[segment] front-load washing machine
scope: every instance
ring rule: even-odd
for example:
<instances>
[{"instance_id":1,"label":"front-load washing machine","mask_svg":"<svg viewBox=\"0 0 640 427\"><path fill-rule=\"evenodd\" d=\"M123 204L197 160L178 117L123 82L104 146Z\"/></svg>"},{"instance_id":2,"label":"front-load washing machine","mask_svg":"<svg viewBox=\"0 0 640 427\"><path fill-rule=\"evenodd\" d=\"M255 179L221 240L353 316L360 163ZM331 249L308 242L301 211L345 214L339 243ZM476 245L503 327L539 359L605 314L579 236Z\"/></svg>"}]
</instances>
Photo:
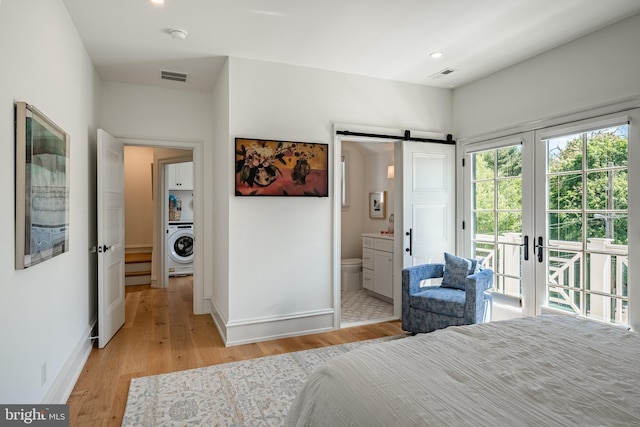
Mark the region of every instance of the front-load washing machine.
<instances>
[{"instance_id":1,"label":"front-load washing machine","mask_svg":"<svg viewBox=\"0 0 640 427\"><path fill-rule=\"evenodd\" d=\"M194 240L192 223L170 223L168 229L167 262L169 276L188 275L193 274L193 250Z\"/></svg>"}]
</instances>

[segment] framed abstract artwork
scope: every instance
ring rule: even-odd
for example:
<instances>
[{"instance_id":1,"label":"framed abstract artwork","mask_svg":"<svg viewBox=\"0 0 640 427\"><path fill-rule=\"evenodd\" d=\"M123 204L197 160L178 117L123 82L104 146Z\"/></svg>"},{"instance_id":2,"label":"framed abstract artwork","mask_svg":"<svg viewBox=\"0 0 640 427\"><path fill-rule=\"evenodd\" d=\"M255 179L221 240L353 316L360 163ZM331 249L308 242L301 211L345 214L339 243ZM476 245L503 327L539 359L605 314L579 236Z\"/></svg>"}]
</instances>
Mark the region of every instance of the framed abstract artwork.
<instances>
[{"instance_id":1,"label":"framed abstract artwork","mask_svg":"<svg viewBox=\"0 0 640 427\"><path fill-rule=\"evenodd\" d=\"M328 145L316 143L236 138L235 143L235 196L285 196L328 197Z\"/></svg>"},{"instance_id":2,"label":"framed abstract artwork","mask_svg":"<svg viewBox=\"0 0 640 427\"><path fill-rule=\"evenodd\" d=\"M386 219L386 191L381 191L377 192L369 192L369 218L374 219Z\"/></svg>"},{"instance_id":3,"label":"framed abstract artwork","mask_svg":"<svg viewBox=\"0 0 640 427\"><path fill-rule=\"evenodd\" d=\"M69 135L34 107L24 102L17 102L15 108L16 129L15 134L15 198L16 202L15 213L15 269L24 269L46 261L69 250L69 242L70 140Z\"/></svg>"}]
</instances>

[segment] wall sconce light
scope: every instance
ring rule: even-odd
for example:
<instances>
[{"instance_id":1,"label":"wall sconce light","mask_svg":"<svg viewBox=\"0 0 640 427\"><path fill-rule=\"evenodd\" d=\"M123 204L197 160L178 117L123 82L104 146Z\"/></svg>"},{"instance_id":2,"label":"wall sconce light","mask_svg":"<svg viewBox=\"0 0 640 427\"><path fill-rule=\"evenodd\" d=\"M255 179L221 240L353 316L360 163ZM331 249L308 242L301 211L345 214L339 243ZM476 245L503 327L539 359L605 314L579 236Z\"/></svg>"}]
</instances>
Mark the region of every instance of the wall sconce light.
<instances>
[{"instance_id":1,"label":"wall sconce light","mask_svg":"<svg viewBox=\"0 0 640 427\"><path fill-rule=\"evenodd\" d=\"M387 178L389 179L393 179L394 177L394 165L389 165L387 169Z\"/></svg>"}]
</instances>

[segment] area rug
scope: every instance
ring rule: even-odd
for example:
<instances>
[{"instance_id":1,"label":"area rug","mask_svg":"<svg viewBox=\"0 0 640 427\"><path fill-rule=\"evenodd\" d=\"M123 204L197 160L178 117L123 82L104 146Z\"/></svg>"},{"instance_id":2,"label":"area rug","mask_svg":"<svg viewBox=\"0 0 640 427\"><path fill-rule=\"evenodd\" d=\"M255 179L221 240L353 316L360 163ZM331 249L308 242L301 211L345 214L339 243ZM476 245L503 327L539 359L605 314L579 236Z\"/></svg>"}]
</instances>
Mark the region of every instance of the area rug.
<instances>
[{"instance_id":1,"label":"area rug","mask_svg":"<svg viewBox=\"0 0 640 427\"><path fill-rule=\"evenodd\" d=\"M400 335L325 347L200 368L160 375L135 378L131 382L122 426L281 426L298 391L311 372L331 359L360 347L404 337Z\"/></svg>"}]
</instances>

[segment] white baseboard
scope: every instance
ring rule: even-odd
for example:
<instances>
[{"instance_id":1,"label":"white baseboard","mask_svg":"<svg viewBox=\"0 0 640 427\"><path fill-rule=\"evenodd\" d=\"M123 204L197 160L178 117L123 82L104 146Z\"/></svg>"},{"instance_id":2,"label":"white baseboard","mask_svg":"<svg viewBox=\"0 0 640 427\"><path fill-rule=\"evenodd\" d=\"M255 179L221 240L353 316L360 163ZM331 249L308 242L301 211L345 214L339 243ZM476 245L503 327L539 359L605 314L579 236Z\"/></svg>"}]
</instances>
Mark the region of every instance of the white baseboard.
<instances>
[{"instance_id":1,"label":"white baseboard","mask_svg":"<svg viewBox=\"0 0 640 427\"><path fill-rule=\"evenodd\" d=\"M301 312L283 316L276 316L229 321L220 315L220 311L216 305L214 299L210 297L205 299L205 310L209 310L215 325L226 347L238 345L311 334L335 330L337 328L334 322L334 309L325 309L305 312Z\"/></svg>"},{"instance_id":2,"label":"white baseboard","mask_svg":"<svg viewBox=\"0 0 640 427\"><path fill-rule=\"evenodd\" d=\"M208 307L214 323L226 347L227 338L226 331L225 323L226 325L226 319L224 319L220 316L220 312L214 300L210 297L204 299L205 311Z\"/></svg>"},{"instance_id":3,"label":"white baseboard","mask_svg":"<svg viewBox=\"0 0 640 427\"><path fill-rule=\"evenodd\" d=\"M56 377L42 399L42 404L65 404L68 400L79 377L90 354L93 347L93 341L89 339L97 323L97 317L94 317L83 333L72 353L65 363L60 372Z\"/></svg>"},{"instance_id":4,"label":"white baseboard","mask_svg":"<svg viewBox=\"0 0 640 427\"><path fill-rule=\"evenodd\" d=\"M278 316L230 321L228 321L225 326L226 335L225 346L231 346L311 334L335 330L334 319L334 309L323 309L313 311L303 312L282 316Z\"/></svg>"},{"instance_id":5,"label":"white baseboard","mask_svg":"<svg viewBox=\"0 0 640 427\"><path fill-rule=\"evenodd\" d=\"M214 304L211 297L205 297L203 300L203 312L197 314L213 314L215 310Z\"/></svg>"}]
</instances>

